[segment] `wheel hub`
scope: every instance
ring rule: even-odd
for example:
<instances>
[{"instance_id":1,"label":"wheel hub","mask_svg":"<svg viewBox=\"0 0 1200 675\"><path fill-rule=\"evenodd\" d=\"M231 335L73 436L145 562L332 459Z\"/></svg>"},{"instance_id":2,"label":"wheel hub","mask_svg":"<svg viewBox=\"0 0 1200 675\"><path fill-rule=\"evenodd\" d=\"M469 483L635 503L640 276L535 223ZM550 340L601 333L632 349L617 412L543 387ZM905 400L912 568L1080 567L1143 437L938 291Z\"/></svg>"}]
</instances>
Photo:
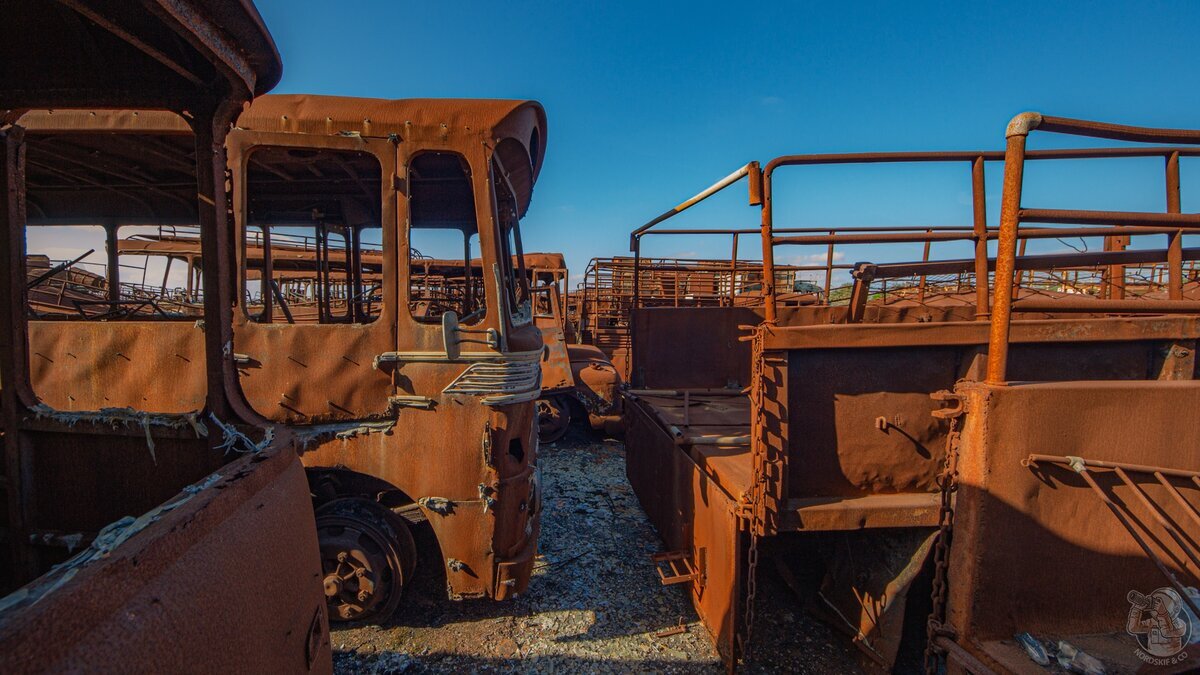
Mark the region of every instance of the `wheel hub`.
<instances>
[{"instance_id":1,"label":"wheel hub","mask_svg":"<svg viewBox=\"0 0 1200 675\"><path fill-rule=\"evenodd\" d=\"M324 577L323 586L331 618L338 621L386 619L396 607L406 578L412 569L411 543L406 547L399 544L400 537L412 538L403 525L392 523L387 512L371 502L359 499L340 499L325 505L317 511L316 523Z\"/></svg>"}]
</instances>

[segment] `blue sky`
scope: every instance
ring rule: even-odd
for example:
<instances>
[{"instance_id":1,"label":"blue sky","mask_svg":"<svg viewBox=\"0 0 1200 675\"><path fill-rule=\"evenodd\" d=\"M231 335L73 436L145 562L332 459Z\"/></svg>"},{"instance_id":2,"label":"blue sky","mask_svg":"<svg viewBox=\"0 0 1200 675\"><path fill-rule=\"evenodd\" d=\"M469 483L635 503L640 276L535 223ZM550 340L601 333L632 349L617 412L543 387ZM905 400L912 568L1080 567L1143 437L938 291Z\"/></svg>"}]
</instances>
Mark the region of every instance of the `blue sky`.
<instances>
[{"instance_id":1,"label":"blue sky","mask_svg":"<svg viewBox=\"0 0 1200 675\"><path fill-rule=\"evenodd\" d=\"M1005 123L1021 110L1150 126L1200 128L1200 88L1195 86L1200 2L994 2L735 3L441 2L258 0L257 4L280 49L285 73L275 92L382 97L485 97L538 99L549 113L548 155L523 230L527 250L564 251L575 274L593 257L626 254L630 230L745 163L791 153L1002 148ZM965 166L952 167L799 170L780 175L777 201L780 224L803 226L884 224L969 225L969 179ZM1047 207L1163 209L1160 161L1128 160L1089 167L1078 163L1027 173L1026 204ZM674 220L672 227L755 226L759 217L737 188ZM727 257L728 239L663 237L647 244L647 254ZM1200 189L1200 162L1184 160L1184 211L1197 210L1188 193ZM905 250L846 252L848 258L880 260L913 257ZM988 197L993 208L999 201L1000 164L989 166ZM818 252L791 248L780 256L796 262ZM1031 148L1067 142L1045 134L1031 141Z\"/></svg>"}]
</instances>

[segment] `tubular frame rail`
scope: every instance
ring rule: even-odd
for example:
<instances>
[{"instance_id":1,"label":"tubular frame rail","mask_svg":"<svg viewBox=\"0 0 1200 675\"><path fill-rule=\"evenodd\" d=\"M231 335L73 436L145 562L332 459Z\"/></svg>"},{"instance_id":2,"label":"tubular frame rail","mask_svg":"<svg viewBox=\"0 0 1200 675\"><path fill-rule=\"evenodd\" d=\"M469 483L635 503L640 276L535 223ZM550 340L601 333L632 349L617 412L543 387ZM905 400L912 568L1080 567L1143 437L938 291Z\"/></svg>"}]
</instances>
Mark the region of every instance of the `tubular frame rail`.
<instances>
[{"instance_id":1,"label":"tubular frame rail","mask_svg":"<svg viewBox=\"0 0 1200 675\"><path fill-rule=\"evenodd\" d=\"M981 151L977 152L898 152L800 155L781 156L770 161L763 170L761 203L764 256L764 278L770 279L769 269L774 267L774 246L826 244L831 248L837 243L925 243L928 261L928 246L935 241L975 241L974 272L976 279L976 315L980 320L990 317L988 285L977 280L987 280L990 270L986 242L995 239L1003 243L1003 229L990 229L987 224L985 186L985 164L991 162L1007 161L1008 152ZM946 227L878 228L868 234L841 229L824 236L775 236L789 231L774 227L773 186L775 171L783 167L840 164L919 163L967 163L971 172L973 227ZM1167 234L1171 243L1169 289L1172 299L1182 299L1182 231L1200 225L1200 216L1149 214L1133 214L1132 218L1121 219L1119 214L1104 212L1075 212L1042 210L1030 215L1029 221L1047 224L1067 223L1113 226L1106 228L1042 228L1022 233L1021 240L1078 236L1105 236L1106 250L1123 250L1122 237L1138 234ZM1028 152L1024 158L1035 160L1164 157L1169 210L1178 213L1179 157L1200 155L1200 150L1169 147L1040 150ZM765 290L767 322L774 323L777 315L777 294L773 284ZM1123 298L1123 284L1115 283L1115 292ZM1093 214L1092 220L1077 220L1079 215ZM1003 278L1004 268L997 262L998 278ZM1072 261L1065 258L1060 263L1068 266ZM1014 234L1012 255L1016 255ZM1078 263L1087 264L1082 257Z\"/></svg>"},{"instance_id":2,"label":"tubular frame rail","mask_svg":"<svg viewBox=\"0 0 1200 675\"><path fill-rule=\"evenodd\" d=\"M1065 466L1079 475L1106 506L1164 576L1195 615L1200 615L1200 609L1179 579L1171 571L1133 524L1131 517L1108 495L1091 474L1090 468L1102 468L1111 470L1175 542L1195 566L1200 567L1200 554L1176 526L1150 498L1139 484L1130 478L1129 473L1137 473L1152 476L1172 497L1195 522L1200 526L1200 513L1178 490L1167 477L1188 480L1200 488L1200 472L1172 469L1163 467L1093 460L1075 456L1059 456L1040 454L1030 454L1021 464L1028 467L1044 463Z\"/></svg>"},{"instance_id":3,"label":"tubular frame rail","mask_svg":"<svg viewBox=\"0 0 1200 675\"><path fill-rule=\"evenodd\" d=\"M654 229L660 224L746 178L749 182L749 204L761 206L762 288L765 322L775 324L779 305L778 274L781 269L825 271L825 300L829 302L834 270L851 269L856 281L850 321L860 320L871 280L913 275L920 277L919 296L924 297L926 277L947 271L974 274L976 319L993 320L1006 337L1012 311L1046 312L1046 305L1035 300L1012 301L1025 271L1076 269L1091 267L1107 267L1101 289L1105 304L1056 302L1054 308L1075 312L1135 312L1200 313L1200 303L1183 302L1184 262L1200 260L1200 251L1182 248L1184 232L1200 229L1200 214L1180 214L1179 158L1200 155L1200 149L1172 147L1130 147L1036 150L1014 155L1014 136L1010 136L1007 151L901 152L789 155L773 158L760 172L758 161L749 163L631 232L630 246L633 256L631 309L643 307L641 240L648 235L729 235L734 239L730 270L737 271L739 236L755 233L753 229ZM830 228L775 228L772 190L776 170L786 166L799 166L889 163L966 163L970 170L972 198L972 225ZM1142 158L1163 157L1168 210L1166 214L1019 208L1019 170L1006 168L1000 228L987 227L984 165L988 162L1022 163L1026 160ZM834 265L834 247L838 244L924 243L922 265L904 263L893 266ZM1016 118L1052 119L1049 130L1079 129L1078 135L1118 139L1200 143L1200 134L1194 132L1148 129L1047 118L1031 113ZM1127 265L1144 265L1165 262L1169 302L1139 303L1126 300L1125 270ZM1104 236L1104 252L1047 256L1024 256L1024 245L1030 239ZM826 245L826 265L777 267L773 248L785 245ZM974 241L974 258L960 261L929 261L932 242ZM1002 382L1007 348L997 343L999 332L990 336L991 352L999 354L989 365L988 382ZM1131 236L1167 236L1167 249L1126 251ZM1022 221L1047 225L1074 224L1078 227L1039 227L1019 231L1011 220L1016 213ZM996 259L988 260L988 241L998 241ZM635 320L632 310L628 318L630 334ZM1018 264L1017 241L1022 241ZM1015 119L1009 130L1021 127ZM585 305L590 297L585 283ZM994 272L994 287L987 282Z\"/></svg>"},{"instance_id":4,"label":"tubular frame rail","mask_svg":"<svg viewBox=\"0 0 1200 675\"><path fill-rule=\"evenodd\" d=\"M994 309L989 337L989 354L986 382L1002 385L1006 380L1009 334L1013 304L1014 273L1021 222L1094 224L1135 228L1163 227L1174 228L1167 252L1169 301L1182 302L1183 235L1187 230L1200 230L1200 214L1181 214L1180 201L1179 160L1181 156L1195 156L1199 151L1173 148L1117 148L1105 150L1103 156L1136 156L1138 150L1165 158L1167 213L1032 209L1022 206L1023 173L1026 159L1039 159L1044 152L1026 150L1026 140L1030 132L1038 130L1077 136L1146 143L1174 143L1200 146L1200 131L1145 128L1046 116L1031 111L1015 116L1006 129L1007 141L994 290ZM1122 306L1116 311L1160 313L1161 307L1148 303L1143 307ZM1196 304L1196 312L1200 314L1200 304Z\"/></svg>"}]
</instances>

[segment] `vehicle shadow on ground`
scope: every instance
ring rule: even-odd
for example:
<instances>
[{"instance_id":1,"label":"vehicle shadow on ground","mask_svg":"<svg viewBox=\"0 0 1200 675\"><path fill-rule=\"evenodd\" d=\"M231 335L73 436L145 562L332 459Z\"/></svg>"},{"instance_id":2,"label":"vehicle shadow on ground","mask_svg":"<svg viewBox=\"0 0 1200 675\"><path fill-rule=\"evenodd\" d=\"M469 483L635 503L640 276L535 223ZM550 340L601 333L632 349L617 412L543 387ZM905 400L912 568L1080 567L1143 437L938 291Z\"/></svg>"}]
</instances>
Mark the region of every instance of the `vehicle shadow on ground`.
<instances>
[{"instance_id":1,"label":"vehicle shadow on ground","mask_svg":"<svg viewBox=\"0 0 1200 675\"><path fill-rule=\"evenodd\" d=\"M446 595L446 574L428 525L414 532L420 552L417 574L398 611L385 626L334 630L335 670L346 673L439 672L720 672L724 669L706 630L699 622L684 585L663 587L649 556L663 548L625 477L623 445L574 430L561 443L540 450L544 499L539 558L527 593L511 601L451 601ZM861 673L858 654L842 634L807 614L804 607L811 601L781 578L769 559L761 563L753 660L745 672ZM660 638L655 634L682 624L685 632ZM817 574L804 585L815 586L821 579Z\"/></svg>"},{"instance_id":2,"label":"vehicle shadow on ground","mask_svg":"<svg viewBox=\"0 0 1200 675\"><path fill-rule=\"evenodd\" d=\"M543 631L547 641L559 643L591 642L647 635L681 624L693 624L692 633L703 633L683 587L662 587L649 555L661 550L661 544L624 476L624 447L617 441L602 439L584 430L572 429L561 442L541 448L539 462L542 472L543 508L539 555L528 591L512 601L496 602L486 599L454 601L447 598L445 569L431 528L426 524L413 528L419 554L418 569L399 610L381 629L435 629L458 624L508 619L514 630L525 630L530 622ZM710 642L703 647L715 658Z\"/></svg>"}]
</instances>

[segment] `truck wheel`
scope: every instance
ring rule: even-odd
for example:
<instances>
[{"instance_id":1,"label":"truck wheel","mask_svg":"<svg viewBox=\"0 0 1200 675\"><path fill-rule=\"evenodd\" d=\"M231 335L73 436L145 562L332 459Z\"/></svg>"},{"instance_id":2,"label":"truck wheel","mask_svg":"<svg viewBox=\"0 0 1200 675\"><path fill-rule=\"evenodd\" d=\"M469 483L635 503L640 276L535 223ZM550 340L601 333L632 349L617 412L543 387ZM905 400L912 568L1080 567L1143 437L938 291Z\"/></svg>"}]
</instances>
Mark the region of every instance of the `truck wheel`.
<instances>
[{"instance_id":1,"label":"truck wheel","mask_svg":"<svg viewBox=\"0 0 1200 675\"><path fill-rule=\"evenodd\" d=\"M547 444L555 442L565 435L571 422L570 405L559 396L552 396L537 400L538 426L538 443Z\"/></svg>"},{"instance_id":2,"label":"truck wheel","mask_svg":"<svg viewBox=\"0 0 1200 675\"><path fill-rule=\"evenodd\" d=\"M319 507L315 513L327 604L331 621L359 621L382 622L387 620L399 605L405 584L409 581L416 565L415 546L410 531L401 519L379 505L361 498L341 498Z\"/></svg>"}]
</instances>

